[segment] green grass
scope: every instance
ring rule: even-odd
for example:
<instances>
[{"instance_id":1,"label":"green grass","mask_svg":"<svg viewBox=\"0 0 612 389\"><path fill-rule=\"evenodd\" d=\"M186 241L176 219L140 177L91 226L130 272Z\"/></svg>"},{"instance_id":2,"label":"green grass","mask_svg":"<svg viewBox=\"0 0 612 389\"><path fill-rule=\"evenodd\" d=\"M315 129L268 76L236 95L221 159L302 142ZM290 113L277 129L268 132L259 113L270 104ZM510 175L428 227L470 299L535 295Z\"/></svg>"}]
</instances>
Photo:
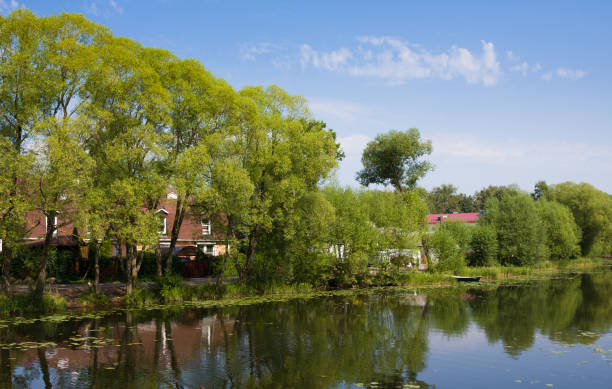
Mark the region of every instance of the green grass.
<instances>
[{"instance_id":1,"label":"green grass","mask_svg":"<svg viewBox=\"0 0 612 389\"><path fill-rule=\"evenodd\" d=\"M4 317L13 315L30 314L44 314L48 313L61 312L66 310L68 305L65 299L61 296L57 294L45 293L40 301L36 299L30 294L0 295L0 316Z\"/></svg>"}]
</instances>

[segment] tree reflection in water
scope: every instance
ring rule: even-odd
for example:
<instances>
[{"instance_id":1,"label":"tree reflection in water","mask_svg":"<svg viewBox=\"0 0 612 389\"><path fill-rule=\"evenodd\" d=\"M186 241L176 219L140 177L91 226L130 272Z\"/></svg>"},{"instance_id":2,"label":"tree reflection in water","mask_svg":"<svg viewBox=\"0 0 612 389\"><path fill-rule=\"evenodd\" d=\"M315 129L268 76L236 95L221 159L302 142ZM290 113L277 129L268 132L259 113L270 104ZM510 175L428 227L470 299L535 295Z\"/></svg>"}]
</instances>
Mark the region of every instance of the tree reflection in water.
<instances>
[{"instance_id":1,"label":"tree reflection in water","mask_svg":"<svg viewBox=\"0 0 612 389\"><path fill-rule=\"evenodd\" d=\"M310 299L208 310L180 308L161 310L126 311L99 318L25 324L0 329L1 343L32 341L57 343L55 347L40 346L21 350L15 347L0 349L0 387L87 387L100 388L119 387L254 387L281 388L292 387L315 388L342 387L358 384L365 386L397 388L408 383L412 387L430 387L419 375L427 368L430 336L435 332L450 338L467 334L471 327L479 328L491 343L501 342L507 354L516 358L534 345L536 334L542 334L553 340L568 343L590 344L609 331L612 321L612 279L610 271L519 285L508 285L489 290L485 288L442 288L420 293L401 291Z\"/></svg>"}]
</instances>

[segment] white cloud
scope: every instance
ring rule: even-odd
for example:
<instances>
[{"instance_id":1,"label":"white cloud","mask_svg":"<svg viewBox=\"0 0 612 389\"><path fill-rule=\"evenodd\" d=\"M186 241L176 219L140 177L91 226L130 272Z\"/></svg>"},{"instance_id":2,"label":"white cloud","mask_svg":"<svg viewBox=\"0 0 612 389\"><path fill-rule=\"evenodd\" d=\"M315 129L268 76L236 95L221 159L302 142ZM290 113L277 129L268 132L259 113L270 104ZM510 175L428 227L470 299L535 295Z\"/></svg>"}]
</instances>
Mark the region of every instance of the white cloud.
<instances>
[{"instance_id":1,"label":"white cloud","mask_svg":"<svg viewBox=\"0 0 612 389\"><path fill-rule=\"evenodd\" d=\"M553 77L552 73L548 72L544 74L540 77L543 79L547 81L551 81Z\"/></svg>"},{"instance_id":2,"label":"white cloud","mask_svg":"<svg viewBox=\"0 0 612 389\"><path fill-rule=\"evenodd\" d=\"M577 69L559 68L556 71L557 76L561 78L572 79L580 79L586 76L586 72L582 70Z\"/></svg>"},{"instance_id":3,"label":"white cloud","mask_svg":"<svg viewBox=\"0 0 612 389\"><path fill-rule=\"evenodd\" d=\"M2 14L6 14L21 7L25 7L25 5L24 4L20 4L18 1L14 0L0 0L0 13Z\"/></svg>"},{"instance_id":4,"label":"white cloud","mask_svg":"<svg viewBox=\"0 0 612 389\"><path fill-rule=\"evenodd\" d=\"M523 76L527 76L527 72L529 71L529 66L526 62L522 62L522 63L515 65L512 68L511 66L511 70L519 72L521 72Z\"/></svg>"},{"instance_id":5,"label":"white cloud","mask_svg":"<svg viewBox=\"0 0 612 389\"><path fill-rule=\"evenodd\" d=\"M109 6L116 12L121 15L123 12L123 8L118 5L114 0L109 0Z\"/></svg>"},{"instance_id":6,"label":"white cloud","mask_svg":"<svg viewBox=\"0 0 612 389\"><path fill-rule=\"evenodd\" d=\"M330 99L310 99L308 102L308 106L315 116L331 116L331 117L349 120L356 120L364 117L370 115L370 108L361 104L347 101Z\"/></svg>"},{"instance_id":7,"label":"white cloud","mask_svg":"<svg viewBox=\"0 0 612 389\"><path fill-rule=\"evenodd\" d=\"M350 50L346 48L341 48L337 50L326 53L320 53L315 50L309 45L303 44L300 48L301 57L300 61L303 67L310 63L316 68L322 68L326 70L334 71L344 67L353 56Z\"/></svg>"},{"instance_id":8,"label":"white cloud","mask_svg":"<svg viewBox=\"0 0 612 389\"><path fill-rule=\"evenodd\" d=\"M506 55L508 60L513 61L518 61L520 58L517 56L511 51L506 51Z\"/></svg>"},{"instance_id":9,"label":"white cloud","mask_svg":"<svg viewBox=\"0 0 612 389\"><path fill-rule=\"evenodd\" d=\"M495 51L494 44L482 40L482 54L476 55L464 48L453 46L447 52L436 53L423 49L417 45L389 37L366 36L358 38L360 45L355 51L344 47L339 49L326 52L317 51L307 44L302 45L300 49L301 57L301 63L303 67L310 65L316 68L331 71L339 71L355 76L368 77L381 79L393 84L402 84L411 79L436 78L447 80L458 78L464 78L468 83L489 86L497 84L502 73Z\"/></svg>"},{"instance_id":10,"label":"white cloud","mask_svg":"<svg viewBox=\"0 0 612 389\"><path fill-rule=\"evenodd\" d=\"M86 9L86 13L96 16L99 14L99 10L96 3L94 2L92 2Z\"/></svg>"},{"instance_id":11,"label":"white cloud","mask_svg":"<svg viewBox=\"0 0 612 389\"><path fill-rule=\"evenodd\" d=\"M535 65L530 65L526 62L522 62L519 64L515 65L510 68L513 71L519 72L525 77L527 76L529 72L539 72L542 68L542 67L539 63L533 64Z\"/></svg>"},{"instance_id":12,"label":"white cloud","mask_svg":"<svg viewBox=\"0 0 612 389\"><path fill-rule=\"evenodd\" d=\"M263 42L252 45L242 45L241 50L241 57L243 60L254 61L258 56L272 53L274 51L279 50L280 46L267 42Z\"/></svg>"}]
</instances>

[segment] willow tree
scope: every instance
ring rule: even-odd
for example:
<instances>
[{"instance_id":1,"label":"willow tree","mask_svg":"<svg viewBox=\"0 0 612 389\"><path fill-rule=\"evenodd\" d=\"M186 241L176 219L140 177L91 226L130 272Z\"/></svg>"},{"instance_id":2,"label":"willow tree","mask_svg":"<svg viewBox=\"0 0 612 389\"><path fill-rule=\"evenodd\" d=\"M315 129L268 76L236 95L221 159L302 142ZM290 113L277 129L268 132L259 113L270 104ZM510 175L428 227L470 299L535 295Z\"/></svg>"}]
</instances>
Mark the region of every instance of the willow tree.
<instances>
[{"instance_id":1,"label":"willow tree","mask_svg":"<svg viewBox=\"0 0 612 389\"><path fill-rule=\"evenodd\" d=\"M164 165L165 177L177 197L174 220L169 232L170 242L169 254L166 260L166 272L170 271L178 236L185 216L191 214L196 218L203 209L193 209L193 198L200 197L200 193L207 190L210 184L214 160L223 157L220 148L224 139L230 135L231 128L236 123L238 94L225 82L215 77L198 62L194 60L171 60L161 70L165 75L162 80L170 95L170 104L169 108L170 124L166 130L165 146L168 152Z\"/></svg>"},{"instance_id":2,"label":"willow tree","mask_svg":"<svg viewBox=\"0 0 612 389\"><path fill-rule=\"evenodd\" d=\"M107 38L108 30L89 21L82 16L67 14L38 18L26 10L19 10L0 20L0 76L2 80L0 88L0 134L9 138L17 155L22 155L37 148L39 158L35 174L29 176L37 179L24 186L25 177L14 176L12 194L17 199L17 184L21 182L34 202L30 208L43 212L49 228L46 235L53 233L53 224L59 209L53 209L58 203L51 200L60 189L53 187L57 184L41 178L50 175L77 180L84 177L72 176L77 173L73 166L62 163L53 149L60 138L71 142L70 128L86 102L82 95L85 82L99 47ZM49 239L45 236L43 247L43 258L40 265L36 291L38 296L42 295L41 285L45 283L46 267ZM7 221L20 215L7 215ZM57 172L58 168L67 168L65 172ZM72 147L67 143L66 152Z\"/></svg>"},{"instance_id":3,"label":"willow tree","mask_svg":"<svg viewBox=\"0 0 612 389\"><path fill-rule=\"evenodd\" d=\"M226 151L229 162L222 165L224 174L214 174L210 189L222 198L220 212L226 215L230 222L230 234L244 240L246 247L244 260L235 262L241 281L246 280L253 265L260 240L286 218L287 214L296 207L297 202L337 165L338 146L335 142L335 134L321 123L312 121L303 98L290 95L275 85L265 89L261 87L247 87L240 91L242 117L231 137L225 139L223 147ZM241 193L227 192L223 186L228 183L226 177L234 177L242 182L236 189Z\"/></svg>"},{"instance_id":4,"label":"willow tree","mask_svg":"<svg viewBox=\"0 0 612 389\"><path fill-rule=\"evenodd\" d=\"M97 188L104 194L103 201L111 206L106 211L104 217L108 220L110 236L121 249L121 256L126 278L126 292L131 295L143 258L143 251L157 245L159 222L155 214L155 204L151 204L151 199L159 199L165 189L159 162L164 159L163 130L168 124L168 92L163 88L158 72L151 66L149 50L126 38L114 38L101 49L99 62L87 83L89 104L87 114L90 123L87 149L94 160ZM97 210L104 213L103 208L98 205ZM139 245L142 250L138 253Z\"/></svg>"}]
</instances>

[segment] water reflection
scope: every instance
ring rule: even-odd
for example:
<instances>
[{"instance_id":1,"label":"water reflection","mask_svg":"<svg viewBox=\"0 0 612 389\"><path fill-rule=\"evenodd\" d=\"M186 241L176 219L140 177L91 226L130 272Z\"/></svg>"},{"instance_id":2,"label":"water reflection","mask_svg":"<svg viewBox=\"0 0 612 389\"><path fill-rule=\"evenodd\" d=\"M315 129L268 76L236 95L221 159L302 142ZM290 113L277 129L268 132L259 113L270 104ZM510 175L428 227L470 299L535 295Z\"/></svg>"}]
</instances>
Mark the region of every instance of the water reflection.
<instances>
[{"instance_id":1,"label":"water reflection","mask_svg":"<svg viewBox=\"0 0 612 389\"><path fill-rule=\"evenodd\" d=\"M507 285L495 289L479 288L444 288L423 293L399 292L322 298L217 309L171 309L159 311L118 312L109 316L67 321L27 323L0 329L0 387L136 387L143 388L165 386L181 388L252 387L281 388L293 387L318 388L360 386L369 387L416 388L440 384L434 379L427 383L423 373L431 359L430 342L433 336L443 337L450 347L456 339L469 336L474 331L484 333L491 347L480 347L477 353L483 365L491 361L520 360L523 354L534 347L538 336L545 336L547 340L569 344L590 345L609 334L612 323L612 275L608 271L519 285ZM448 350L450 360L465 357ZM453 375L450 362L443 374ZM492 346L502 344L503 350Z\"/></svg>"}]
</instances>

